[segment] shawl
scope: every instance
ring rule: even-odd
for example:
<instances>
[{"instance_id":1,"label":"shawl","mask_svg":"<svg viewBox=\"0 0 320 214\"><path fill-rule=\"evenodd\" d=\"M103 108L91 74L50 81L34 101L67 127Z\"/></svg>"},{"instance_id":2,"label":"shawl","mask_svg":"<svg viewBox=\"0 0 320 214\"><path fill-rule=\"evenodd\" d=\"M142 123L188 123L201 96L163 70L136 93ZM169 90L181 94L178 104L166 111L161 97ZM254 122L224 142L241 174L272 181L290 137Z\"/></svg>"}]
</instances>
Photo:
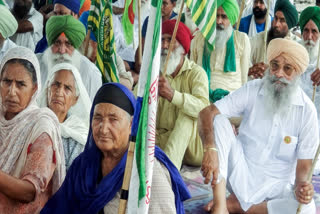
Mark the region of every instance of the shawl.
<instances>
[{"instance_id":1,"label":"shawl","mask_svg":"<svg viewBox=\"0 0 320 214\"><path fill-rule=\"evenodd\" d=\"M249 28L248 36L251 37L255 36L258 32L257 31L255 19L254 15L252 15ZM269 30L271 28L271 24L272 20L270 15L268 15L268 21L266 21L265 24L268 22L268 26L267 29Z\"/></svg>"},{"instance_id":2,"label":"shawl","mask_svg":"<svg viewBox=\"0 0 320 214\"><path fill-rule=\"evenodd\" d=\"M69 169L65 180L62 186L56 194L50 199L41 212L41 214L58 213L79 213L77 214L97 213L104 208L105 205L115 197L116 193L120 190L122 185L126 161L127 151L123 156L121 160L117 166L97 184L100 175L101 167L101 162L102 156L101 152L97 147L94 141L91 126L84 152L76 158ZM156 147L154 156L166 166L170 173L172 183L172 187L175 194L177 213L184 213L183 205L182 201L188 199L190 196L184 183L178 171L165 154L160 149ZM124 86L118 83L109 83L103 85L98 91L96 96L100 93L103 93L104 88L111 84L117 86L125 93L135 107L135 99L132 93ZM96 97L95 98L91 109L90 118L90 123L91 123L96 103Z\"/></svg>"},{"instance_id":3,"label":"shawl","mask_svg":"<svg viewBox=\"0 0 320 214\"><path fill-rule=\"evenodd\" d=\"M2 104L0 110L0 154L1 152L0 161L0 169L6 173L16 177L19 177L22 172L27 156L27 147L31 144L43 133L47 133L51 138L56 159L56 168L53 177L53 193L58 190L62 183L65 175L65 168L63 148L60 136L58 121L55 115L47 108L39 108L36 104L36 100L41 89L40 67L37 59L34 53L27 48L18 46L9 50L3 58L0 67L1 72L6 62L12 59L24 59L32 63L36 71L38 89L33 95L27 107L13 118L10 120L6 120L4 116L4 112Z\"/></svg>"},{"instance_id":4,"label":"shawl","mask_svg":"<svg viewBox=\"0 0 320 214\"><path fill-rule=\"evenodd\" d=\"M49 73L44 89L41 93L39 100L39 105L42 107L47 107L48 105L47 101L48 101L49 89L51 84L54 79L56 72L63 70L69 70L73 74L75 81L75 85L79 93L77 103L69 109L68 114L66 120L62 123L60 123L61 136L65 138L71 138L83 145L85 145L87 138L89 127L89 120L91 101L84 85L83 84L82 80L77 68L72 65L68 63L62 63L54 66Z\"/></svg>"}]
</instances>

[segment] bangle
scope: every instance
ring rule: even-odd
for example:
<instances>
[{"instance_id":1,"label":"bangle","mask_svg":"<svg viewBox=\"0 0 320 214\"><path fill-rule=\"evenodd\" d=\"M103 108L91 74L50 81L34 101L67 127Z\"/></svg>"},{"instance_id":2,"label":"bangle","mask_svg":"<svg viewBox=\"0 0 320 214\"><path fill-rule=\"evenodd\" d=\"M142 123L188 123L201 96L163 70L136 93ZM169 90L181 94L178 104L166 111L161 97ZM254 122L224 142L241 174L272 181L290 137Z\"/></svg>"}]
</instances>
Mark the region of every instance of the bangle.
<instances>
[{"instance_id":1,"label":"bangle","mask_svg":"<svg viewBox=\"0 0 320 214\"><path fill-rule=\"evenodd\" d=\"M218 152L218 149L214 147L207 147L209 148L205 148L203 149L204 153L210 150L212 150Z\"/></svg>"}]
</instances>

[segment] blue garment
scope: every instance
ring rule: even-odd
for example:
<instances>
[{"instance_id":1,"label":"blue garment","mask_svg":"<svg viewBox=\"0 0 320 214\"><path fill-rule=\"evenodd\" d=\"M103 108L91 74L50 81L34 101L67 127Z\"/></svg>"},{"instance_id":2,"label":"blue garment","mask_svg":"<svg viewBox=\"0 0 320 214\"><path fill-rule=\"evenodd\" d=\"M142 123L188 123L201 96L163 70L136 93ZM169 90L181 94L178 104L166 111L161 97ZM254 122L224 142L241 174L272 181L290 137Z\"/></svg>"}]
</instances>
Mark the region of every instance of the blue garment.
<instances>
[{"instance_id":1,"label":"blue garment","mask_svg":"<svg viewBox=\"0 0 320 214\"><path fill-rule=\"evenodd\" d=\"M48 43L45 35L43 35L43 38L38 42L36 46L35 51L36 55L38 53L43 53L48 47Z\"/></svg>"},{"instance_id":2,"label":"blue garment","mask_svg":"<svg viewBox=\"0 0 320 214\"><path fill-rule=\"evenodd\" d=\"M51 214L55 213L60 214L68 213L86 214L90 213L95 214L102 210L106 204L114 198L117 192L121 189L125 168L127 153L125 153L120 162L115 168L98 183L101 169L101 160L102 156L101 152L97 147L94 141L92 133L92 128L90 127L87 141L84 152L79 155L74 161L68 171L65 179L61 187L54 196L50 199L42 210L40 214ZM175 201L178 214L180 213L184 213L183 203L181 202L191 197L178 171L165 154L157 147L155 149L155 157L166 166L170 174L172 184L172 188L175 194ZM124 86L118 83L109 83L103 85L99 90L93 102L90 115L90 123L91 125L94 110L97 100L97 96L107 92L103 90L110 84L117 86L123 91L130 101L133 107L135 107L135 99L133 94Z\"/></svg>"},{"instance_id":3,"label":"blue garment","mask_svg":"<svg viewBox=\"0 0 320 214\"><path fill-rule=\"evenodd\" d=\"M86 29L86 33L88 30L88 23L89 11L84 11L86 12L83 12L79 19L79 21L81 21L85 27ZM90 39L94 41L94 42L98 42L97 41L93 32L91 32L90 37Z\"/></svg>"},{"instance_id":4,"label":"blue garment","mask_svg":"<svg viewBox=\"0 0 320 214\"><path fill-rule=\"evenodd\" d=\"M248 34L249 32L250 25L252 16L254 15L252 14L250 15L245 17L241 19L239 27L239 31ZM256 27L257 33L261 32L265 30L265 23L259 24L256 23ZM271 22L273 19L273 17L271 17Z\"/></svg>"},{"instance_id":5,"label":"blue garment","mask_svg":"<svg viewBox=\"0 0 320 214\"><path fill-rule=\"evenodd\" d=\"M53 5L58 3L63 5L69 9L76 14L78 14L80 9L80 0L54 0Z\"/></svg>"},{"instance_id":6,"label":"blue garment","mask_svg":"<svg viewBox=\"0 0 320 214\"><path fill-rule=\"evenodd\" d=\"M142 27L142 38L145 38L146 36L148 23L149 15L145 20ZM178 15L173 11L172 12L172 13L170 17L170 19L172 19L176 16Z\"/></svg>"}]
</instances>

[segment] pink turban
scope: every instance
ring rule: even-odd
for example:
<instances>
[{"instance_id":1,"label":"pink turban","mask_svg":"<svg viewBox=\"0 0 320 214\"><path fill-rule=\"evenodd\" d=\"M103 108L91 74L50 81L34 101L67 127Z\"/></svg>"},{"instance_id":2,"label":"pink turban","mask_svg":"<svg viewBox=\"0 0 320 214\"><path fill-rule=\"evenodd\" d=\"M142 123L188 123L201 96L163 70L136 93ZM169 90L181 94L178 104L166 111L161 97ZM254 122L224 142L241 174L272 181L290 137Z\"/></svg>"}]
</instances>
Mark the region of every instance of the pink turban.
<instances>
[{"instance_id":1,"label":"pink turban","mask_svg":"<svg viewBox=\"0 0 320 214\"><path fill-rule=\"evenodd\" d=\"M304 73L309 64L309 55L306 49L300 44L294 41L282 38L272 39L268 46L267 51L267 58L268 64L269 64L271 60L281 55L282 56L294 67L297 72L301 74Z\"/></svg>"},{"instance_id":2,"label":"pink turban","mask_svg":"<svg viewBox=\"0 0 320 214\"><path fill-rule=\"evenodd\" d=\"M176 36L177 41L182 45L185 51L185 53L188 53L190 49L190 47L192 36L189 29L186 25L181 22L180 21L178 28ZM168 20L162 23L162 34L168 34L173 35L173 33L175 26L176 20L174 19L172 20Z\"/></svg>"}]
</instances>

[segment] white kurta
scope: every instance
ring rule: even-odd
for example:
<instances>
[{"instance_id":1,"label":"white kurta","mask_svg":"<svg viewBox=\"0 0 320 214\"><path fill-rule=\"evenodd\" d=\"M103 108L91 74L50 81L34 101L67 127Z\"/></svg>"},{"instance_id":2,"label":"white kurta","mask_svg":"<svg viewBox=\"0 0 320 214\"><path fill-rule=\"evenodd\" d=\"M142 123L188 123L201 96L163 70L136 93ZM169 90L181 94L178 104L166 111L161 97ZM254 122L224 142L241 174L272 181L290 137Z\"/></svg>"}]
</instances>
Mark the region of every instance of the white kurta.
<instances>
[{"instance_id":1,"label":"white kurta","mask_svg":"<svg viewBox=\"0 0 320 214\"><path fill-rule=\"evenodd\" d=\"M34 51L37 44L41 39L43 36L43 18L42 14L37 11L32 7L29 12L28 15L28 21L32 22L33 27L33 31L31 32L21 33L17 33L11 37L10 38L19 46L23 46L28 48Z\"/></svg>"},{"instance_id":2,"label":"white kurta","mask_svg":"<svg viewBox=\"0 0 320 214\"><path fill-rule=\"evenodd\" d=\"M264 51L264 39L265 31L259 33L255 36L250 38L251 50L251 61L252 65L262 62L266 63L266 58L265 60L266 55L266 51ZM298 36L294 35L290 30L285 38L288 39L295 41L297 41L297 42L301 40Z\"/></svg>"},{"instance_id":3,"label":"white kurta","mask_svg":"<svg viewBox=\"0 0 320 214\"><path fill-rule=\"evenodd\" d=\"M276 114L272 116L268 113L266 113L264 99L264 90L261 88L262 84L262 80L254 80L249 82L241 88L215 103L222 115L218 115L214 122L216 143L219 151L219 155L220 171L223 177L227 178L230 191L235 193L243 209L246 210L251 206L262 202L266 200L278 199L286 196L288 187L292 192L291 185L294 184L297 159L313 159L319 142L318 124L317 119L316 110L312 102L302 90L299 86L295 93L295 98L291 106L291 110L285 115ZM238 136L234 136L231 126L227 127L220 117L243 117ZM288 136L292 141L289 143L285 143L284 138Z\"/></svg>"},{"instance_id":4,"label":"white kurta","mask_svg":"<svg viewBox=\"0 0 320 214\"><path fill-rule=\"evenodd\" d=\"M92 102L93 100L95 95L99 88L101 87L102 83L102 77L100 72L96 65L91 62L88 58L82 55L80 57L80 64L78 65L73 65L78 69L81 76L81 78L86 89ZM49 72L48 63L47 55L44 54L44 53L43 53L36 54L40 64L41 74L41 81L43 85L44 85L47 78Z\"/></svg>"},{"instance_id":5,"label":"white kurta","mask_svg":"<svg viewBox=\"0 0 320 214\"><path fill-rule=\"evenodd\" d=\"M3 44L1 49L0 50L0 61L1 61L6 52L12 48L17 46L16 44L9 39L6 39Z\"/></svg>"}]
</instances>

